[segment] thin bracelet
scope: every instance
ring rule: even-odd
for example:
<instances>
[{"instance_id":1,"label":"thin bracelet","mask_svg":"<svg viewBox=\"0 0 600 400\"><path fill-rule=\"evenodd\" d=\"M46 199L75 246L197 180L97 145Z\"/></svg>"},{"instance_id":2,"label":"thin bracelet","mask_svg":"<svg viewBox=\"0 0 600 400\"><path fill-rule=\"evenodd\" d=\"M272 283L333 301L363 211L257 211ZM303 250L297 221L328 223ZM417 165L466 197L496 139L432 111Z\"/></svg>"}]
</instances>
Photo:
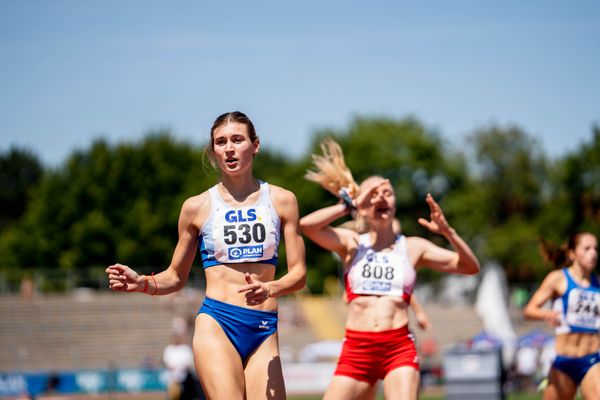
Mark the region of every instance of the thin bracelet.
<instances>
[{"instance_id":1,"label":"thin bracelet","mask_svg":"<svg viewBox=\"0 0 600 400\"><path fill-rule=\"evenodd\" d=\"M155 286L155 292L151 295L157 295L158 291L158 287L154 276L154 272L152 272L151 277L153 279Z\"/></svg>"},{"instance_id":2,"label":"thin bracelet","mask_svg":"<svg viewBox=\"0 0 600 400\"><path fill-rule=\"evenodd\" d=\"M145 283L144 288L142 292L143 293L147 294L148 292L148 280L146 276L142 275L143 279L144 277L144 281Z\"/></svg>"}]
</instances>

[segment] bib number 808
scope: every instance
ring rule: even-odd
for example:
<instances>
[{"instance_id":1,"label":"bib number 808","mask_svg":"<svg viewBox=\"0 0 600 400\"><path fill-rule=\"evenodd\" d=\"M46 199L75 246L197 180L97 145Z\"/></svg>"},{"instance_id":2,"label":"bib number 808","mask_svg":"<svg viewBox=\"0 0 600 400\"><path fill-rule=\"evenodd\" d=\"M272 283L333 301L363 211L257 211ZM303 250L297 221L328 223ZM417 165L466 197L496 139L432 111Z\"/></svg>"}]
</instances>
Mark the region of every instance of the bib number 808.
<instances>
[{"instance_id":1,"label":"bib number 808","mask_svg":"<svg viewBox=\"0 0 600 400\"><path fill-rule=\"evenodd\" d=\"M388 280L394 280L394 268L390 266L385 267L385 268L380 265L371 266L370 264L364 264L362 271L362 276L365 278L369 278L373 277L376 279L381 279L382 277Z\"/></svg>"}]
</instances>

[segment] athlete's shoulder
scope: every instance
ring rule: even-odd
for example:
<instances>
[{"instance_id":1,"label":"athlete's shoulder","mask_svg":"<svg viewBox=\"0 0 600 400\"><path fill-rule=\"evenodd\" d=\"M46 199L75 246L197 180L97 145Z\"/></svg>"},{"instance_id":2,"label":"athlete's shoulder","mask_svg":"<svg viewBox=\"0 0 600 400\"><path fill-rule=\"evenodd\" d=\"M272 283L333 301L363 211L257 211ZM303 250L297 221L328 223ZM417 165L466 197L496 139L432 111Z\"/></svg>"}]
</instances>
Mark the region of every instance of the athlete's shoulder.
<instances>
[{"instance_id":1,"label":"athlete's shoulder","mask_svg":"<svg viewBox=\"0 0 600 400\"><path fill-rule=\"evenodd\" d=\"M547 274L547 278L550 280L562 279L565 275L564 271L561 267L560 269L557 269L553 270Z\"/></svg>"},{"instance_id":2,"label":"athlete's shoulder","mask_svg":"<svg viewBox=\"0 0 600 400\"><path fill-rule=\"evenodd\" d=\"M414 248L419 248L424 249L428 247L429 246L433 245L433 243L426 239L418 236L404 236L406 241L406 245L409 247Z\"/></svg>"},{"instance_id":3,"label":"athlete's shoulder","mask_svg":"<svg viewBox=\"0 0 600 400\"><path fill-rule=\"evenodd\" d=\"M276 185L269 184L269 188L270 194L272 201L283 205L291 203L296 203L297 201L295 194L289 190Z\"/></svg>"},{"instance_id":4,"label":"athlete's shoulder","mask_svg":"<svg viewBox=\"0 0 600 400\"><path fill-rule=\"evenodd\" d=\"M546 285L549 287L556 288L561 287L564 285L565 281L565 275L562 269L557 269L548 273L544 279L542 283L542 285Z\"/></svg>"},{"instance_id":5,"label":"athlete's shoulder","mask_svg":"<svg viewBox=\"0 0 600 400\"><path fill-rule=\"evenodd\" d=\"M206 191L199 194L188 198L183 202L182 209L182 213L190 213L197 214L201 210L205 209L210 206L211 202L209 193L210 192Z\"/></svg>"}]
</instances>

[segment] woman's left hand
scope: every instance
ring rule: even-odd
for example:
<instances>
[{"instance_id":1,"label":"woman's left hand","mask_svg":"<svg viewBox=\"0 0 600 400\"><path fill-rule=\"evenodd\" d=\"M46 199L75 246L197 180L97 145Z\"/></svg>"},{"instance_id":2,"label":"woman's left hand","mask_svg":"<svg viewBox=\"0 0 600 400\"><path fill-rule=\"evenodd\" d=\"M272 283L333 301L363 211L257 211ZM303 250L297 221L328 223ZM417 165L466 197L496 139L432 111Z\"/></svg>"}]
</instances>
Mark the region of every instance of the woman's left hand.
<instances>
[{"instance_id":1,"label":"woman's left hand","mask_svg":"<svg viewBox=\"0 0 600 400\"><path fill-rule=\"evenodd\" d=\"M445 235L450 232L451 229L449 225L439 204L435 201L429 192L426 197L426 201L430 208L430 221L423 218L419 218L418 221L420 224L430 230L431 232L440 234Z\"/></svg>"},{"instance_id":2,"label":"woman's left hand","mask_svg":"<svg viewBox=\"0 0 600 400\"><path fill-rule=\"evenodd\" d=\"M245 273L244 277L247 284L238 289L238 293L245 293L247 305L258 305L263 303L270 297L267 285L260 281L254 281L249 273Z\"/></svg>"},{"instance_id":3,"label":"woman's left hand","mask_svg":"<svg viewBox=\"0 0 600 400\"><path fill-rule=\"evenodd\" d=\"M427 316L424 312L416 312L415 314L415 318L419 326L422 330L429 330L432 326Z\"/></svg>"}]
</instances>

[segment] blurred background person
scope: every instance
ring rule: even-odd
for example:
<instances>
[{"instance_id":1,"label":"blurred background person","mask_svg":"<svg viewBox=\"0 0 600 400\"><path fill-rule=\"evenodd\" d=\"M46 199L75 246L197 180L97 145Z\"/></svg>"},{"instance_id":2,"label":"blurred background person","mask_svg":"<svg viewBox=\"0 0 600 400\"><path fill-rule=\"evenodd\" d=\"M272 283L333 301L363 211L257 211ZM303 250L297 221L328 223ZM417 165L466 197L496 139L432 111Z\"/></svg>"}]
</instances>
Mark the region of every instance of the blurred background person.
<instances>
[{"instance_id":1,"label":"blurred background person","mask_svg":"<svg viewBox=\"0 0 600 400\"><path fill-rule=\"evenodd\" d=\"M194 358L192 348L189 342L187 323L184 318L173 318L172 325L173 330L172 335L172 342L165 347L162 360L167 373L167 392L169 400L189 400L182 396L184 389L184 383L190 373L194 371Z\"/></svg>"},{"instance_id":2,"label":"blurred background person","mask_svg":"<svg viewBox=\"0 0 600 400\"><path fill-rule=\"evenodd\" d=\"M594 234L587 232L580 232L570 236L565 244L558 246L542 241L542 250L544 257L556 267L561 268L552 271L547 275L522 312L526 318L545 321L555 329L555 347L556 355L549 372L547 386L544 391L544 400L574 399L579 386L584 399L600 399L600 280L594 271L598 260L598 240ZM551 310L543 306L549 301L553 302Z\"/></svg>"}]
</instances>

